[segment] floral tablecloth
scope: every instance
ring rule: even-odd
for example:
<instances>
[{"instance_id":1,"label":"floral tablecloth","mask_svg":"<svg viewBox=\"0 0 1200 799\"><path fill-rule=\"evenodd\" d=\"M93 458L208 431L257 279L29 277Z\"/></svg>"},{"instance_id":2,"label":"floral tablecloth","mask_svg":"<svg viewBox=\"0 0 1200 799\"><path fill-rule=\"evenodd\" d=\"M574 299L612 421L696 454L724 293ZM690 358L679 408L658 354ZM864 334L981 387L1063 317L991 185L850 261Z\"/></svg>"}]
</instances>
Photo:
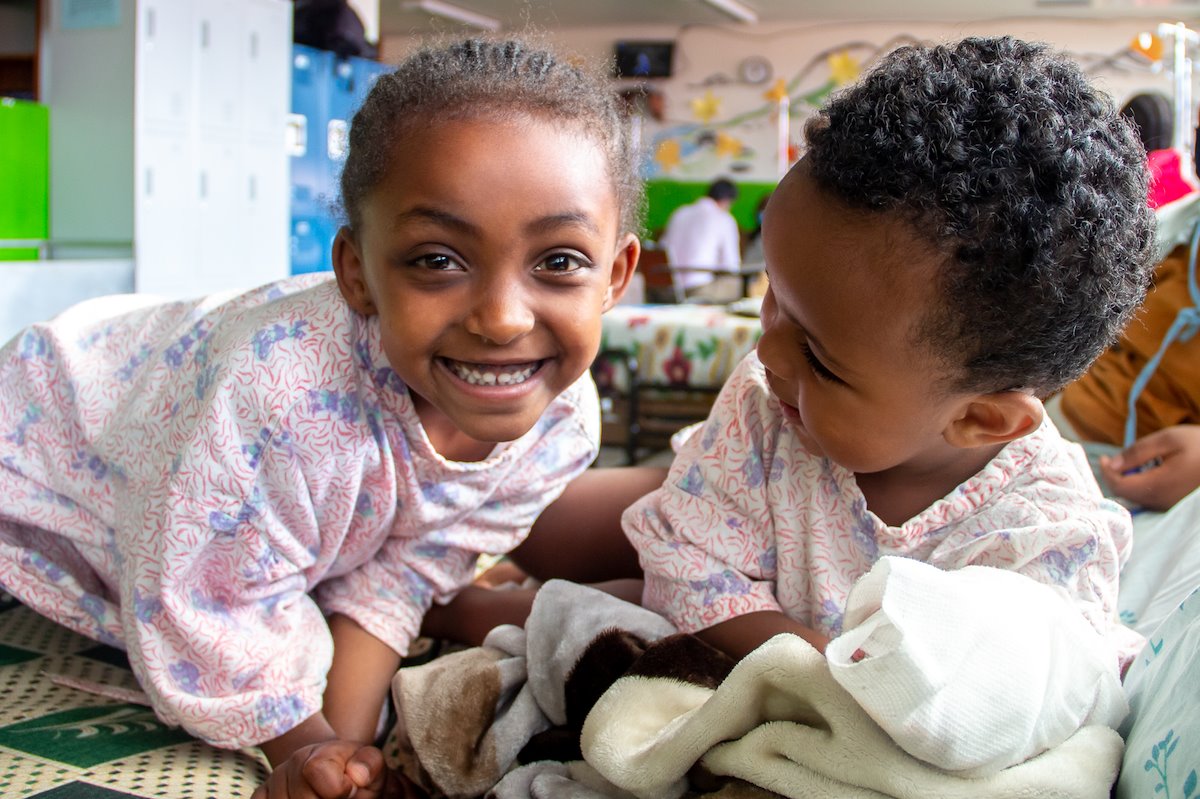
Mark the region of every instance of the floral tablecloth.
<instances>
[{"instance_id":1,"label":"floral tablecloth","mask_svg":"<svg viewBox=\"0 0 1200 799\"><path fill-rule=\"evenodd\" d=\"M728 312L723 306L683 305L618 305L604 315L601 350L632 355L637 359L639 380L643 384L684 389L719 389L742 358L754 348L761 333L760 319ZM625 372L609 358L597 362L592 372L601 390L611 388L620 391L628 388Z\"/></svg>"}]
</instances>

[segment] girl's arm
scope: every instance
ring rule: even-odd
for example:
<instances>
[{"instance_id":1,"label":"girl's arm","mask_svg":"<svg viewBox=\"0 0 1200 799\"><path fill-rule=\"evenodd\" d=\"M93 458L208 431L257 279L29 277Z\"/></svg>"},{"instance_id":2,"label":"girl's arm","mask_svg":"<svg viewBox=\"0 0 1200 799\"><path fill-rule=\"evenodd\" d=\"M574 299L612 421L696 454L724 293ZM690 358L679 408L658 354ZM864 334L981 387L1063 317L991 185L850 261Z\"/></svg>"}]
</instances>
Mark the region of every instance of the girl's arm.
<instances>
[{"instance_id":1,"label":"girl's arm","mask_svg":"<svg viewBox=\"0 0 1200 799\"><path fill-rule=\"evenodd\" d=\"M348 791L364 797L409 796L408 787L400 794L398 786L407 784L386 768L381 753L372 746L383 705L401 658L398 654L347 616L336 614L328 619L334 646L333 660L328 676L323 709L280 737L262 744L261 748L274 770L267 782L255 792L254 799L287 799L312 796L327 797L347 795Z\"/></svg>"},{"instance_id":2,"label":"girl's arm","mask_svg":"<svg viewBox=\"0 0 1200 799\"><path fill-rule=\"evenodd\" d=\"M524 626L530 612L537 588L489 588L473 585L462 590L448 605L434 605L426 615L422 628L422 634L429 637L454 641L478 647L492 628L504 624ZM640 604L642 584L640 580L625 578L591 584L596 588L631 603Z\"/></svg>"},{"instance_id":3,"label":"girl's arm","mask_svg":"<svg viewBox=\"0 0 1200 799\"><path fill-rule=\"evenodd\" d=\"M696 633L697 637L735 659L739 660L774 636L783 633L792 633L802 638L823 654L830 639L822 634L795 621L778 611L758 611L729 619Z\"/></svg>"},{"instance_id":4,"label":"girl's arm","mask_svg":"<svg viewBox=\"0 0 1200 799\"><path fill-rule=\"evenodd\" d=\"M261 748L272 766L277 766L302 747L337 739L367 744L373 742L385 699L401 659L392 649L369 633L347 616L335 614L328 621L334 644L333 661L328 675L323 710L277 738L262 744Z\"/></svg>"},{"instance_id":5,"label":"girl's arm","mask_svg":"<svg viewBox=\"0 0 1200 799\"><path fill-rule=\"evenodd\" d=\"M328 621L334 644L333 658L324 695L324 715L339 739L368 743L374 742L380 716L390 690L391 682L401 662L401 656L346 615L333 614Z\"/></svg>"},{"instance_id":6,"label":"girl's arm","mask_svg":"<svg viewBox=\"0 0 1200 799\"><path fill-rule=\"evenodd\" d=\"M621 516L627 506L660 486L668 471L664 468L645 467L587 469L568 484L561 495L538 516L525 540L508 555L523 571L541 581L557 578L592 584L631 602L640 603L641 573L637 554L622 531ZM434 604L423 618L422 635L479 646L491 628L503 624L525 625L536 589L491 589L473 584L463 589L446 605Z\"/></svg>"}]
</instances>

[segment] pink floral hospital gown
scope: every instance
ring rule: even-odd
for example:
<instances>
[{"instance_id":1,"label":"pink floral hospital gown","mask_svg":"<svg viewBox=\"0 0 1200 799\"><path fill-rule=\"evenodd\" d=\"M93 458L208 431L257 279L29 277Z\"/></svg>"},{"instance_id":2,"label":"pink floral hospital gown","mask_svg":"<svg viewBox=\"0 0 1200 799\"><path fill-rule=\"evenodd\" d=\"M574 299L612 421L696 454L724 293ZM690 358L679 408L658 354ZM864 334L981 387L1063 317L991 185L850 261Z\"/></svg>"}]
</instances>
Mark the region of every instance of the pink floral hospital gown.
<instances>
[{"instance_id":1,"label":"pink floral hospital gown","mask_svg":"<svg viewBox=\"0 0 1200 799\"><path fill-rule=\"evenodd\" d=\"M0 585L33 608L82 634L127 649L136 674L162 718L218 746L237 747L275 738L320 709L333 646L323 614L343 613L403 655L431 602L448 599L471 579L477 553L505 553L521 541L538 513L594 458L598 444L599 412L595 389L587 375L551 404L533 430L476 463L447 462L430 447L405 388L381 352L377 323L352 313L327 275L274 283L232 299L166 304L97 323L35 325L0 350Z\"/></svg>"},{"instance_id":2,"label":"pink floral hospital gown","mask_svg":"<svg viewBox=\"0 0 1200 799\"><path fill-rule=\"evenodd\" d=\"M809 454L784 419L755 354L748 355L728 381L706 423L683 443L664 487L626 510L622 521L646 572L645 602L686 632L703 629L742 614L775 610L832 638L840 634L849 590L883 555L904 556L948 570L976 564L1020 572L1042 583L1062 587L1092 625L1111 641L1114 653L1126 664L1140 648L1141 637L1116 622L1118 572L1129 552L1132 529L1127 511L1102 496L1078 446L1064 441L1048 420L1034 433L1007 445L983 470L900 527L888 526L868 510L852 474L829 460Z\"/></svg>"}]
</instances>

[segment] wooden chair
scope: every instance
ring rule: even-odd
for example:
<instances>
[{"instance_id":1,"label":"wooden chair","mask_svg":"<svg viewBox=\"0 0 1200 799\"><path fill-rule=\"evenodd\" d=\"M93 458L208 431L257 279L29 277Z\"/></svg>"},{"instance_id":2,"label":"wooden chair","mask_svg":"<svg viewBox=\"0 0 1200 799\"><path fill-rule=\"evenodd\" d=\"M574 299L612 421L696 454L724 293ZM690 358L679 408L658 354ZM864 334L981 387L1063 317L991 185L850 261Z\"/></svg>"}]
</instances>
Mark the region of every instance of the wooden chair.
<instances>
[{"instance_id":1,"label":"wooden chair","mask_svg":"<svg viewBox=\"0 0 1200 799\"><path fill-rule=\"evenodd\" d=\"M614 370L624 372L624 384L629 387L623 391L598 383L601 398L602 418L601 440L604 445L622 446L628 465L637 463L641 449L660 450L669 448L671 436L683 427L706 418L719 391L715 388L680 388L644 382L639 373L639 364L636 356L622 350L601 350L593 364L594 373L599 364L605 363Z\"/></svg>"},{"instance_id":2,"label":"wooden chair","mask_svg":"<svg viewBox=\"0 0 1200 799\"><path fill-rule=\"evenodd\" d=\"M728 271L713 266L695 266L673 265L668 262L665 250L657 249L643 250L639 263L638 270L642 273L647 301L659 303L682 303L696 300L689 300L682 276L688 273L702 272L728 276ZM761 271L761 265L755 265L737 273L742 281L739 296L732 299L739 299L747 295L750 284Z\"/></svg>"},{"instance_id":3,"label":"wooden chair","mask_svg":"<svg viewBox=\"0 0 1200 799\"><path fill-rule=\"evenodd\" d=\"M683 300L681 288L677 285L667 260L666 250L655 248L647 248L642 250L637 269L643 276L647 301L660 303L667 302L679 302Z\"/></svg>"}]
</instances>

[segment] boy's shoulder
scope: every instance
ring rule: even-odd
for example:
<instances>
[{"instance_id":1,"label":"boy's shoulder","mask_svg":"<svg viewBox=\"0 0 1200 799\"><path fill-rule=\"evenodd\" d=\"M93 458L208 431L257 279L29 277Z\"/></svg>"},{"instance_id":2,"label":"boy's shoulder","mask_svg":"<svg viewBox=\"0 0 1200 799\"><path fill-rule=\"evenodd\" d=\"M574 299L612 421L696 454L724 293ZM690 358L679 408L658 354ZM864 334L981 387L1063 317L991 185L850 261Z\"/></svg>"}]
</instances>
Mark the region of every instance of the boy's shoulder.
<instances>
[{"instance_id":1,"label":"boy's shoulder","mask_svg":"<svg viewBox=\"0 0 1200 799\"><path fill-rule=\"evenodd\" d=\"M1128 514L1117 503L1105 498L1090 468L1081 445L1063 438L1049 417L1033 433L1009 443L968 485L985 496L981 509L994 515L1024 517L1030 525L1041 522L1058 523L1068 519L1083 521L1090 518L1103 521L1104 525L1128 522Z\"/></svg>"}]
</instances>

